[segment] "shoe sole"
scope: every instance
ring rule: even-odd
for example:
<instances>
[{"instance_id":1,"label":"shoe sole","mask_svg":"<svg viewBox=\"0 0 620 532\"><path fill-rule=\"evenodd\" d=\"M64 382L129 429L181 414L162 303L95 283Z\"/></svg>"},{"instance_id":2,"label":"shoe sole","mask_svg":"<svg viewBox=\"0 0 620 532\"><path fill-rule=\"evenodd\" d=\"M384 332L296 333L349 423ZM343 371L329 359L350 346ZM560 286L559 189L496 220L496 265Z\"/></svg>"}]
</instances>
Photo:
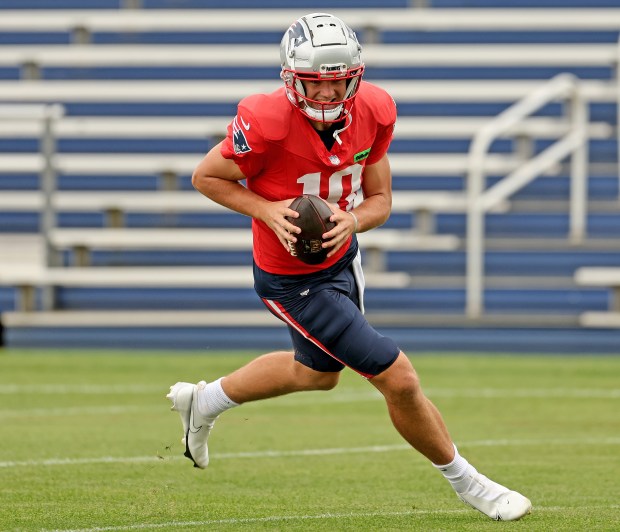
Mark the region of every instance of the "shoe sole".
<instances>
[{"instance_id":1,"label":"shoe sole","mask_svg":"<svg viewBox=\"0 0 620 532\"><path fill-rule=\"evenodd\" d=\"M176 384L170 387L170 393L165 396L173 402L171 410L178 412L181 418L183 429L183 435L182 443L186 445L187 435L189 430L191 407L193 400L193 396L194 384L182 382L177 382Z\"/></svg>"},{"instance_id":2,"label":"shoe sole","mask_svg":"<svg viewBox=\"0 0 620 532\"><path fill-rule=\"evenodd\" d=\"M190 404L188 423L187 428L185 434L185 445L186 449L184 453L184 456L191 460L194 464L194 468L205 469L207 465L203 466L199 465L194 458L189 448L189 427L193 425L193 409ZM194 390L192 390L192 398L194 393Z\"/></svg>"}]
</instances>

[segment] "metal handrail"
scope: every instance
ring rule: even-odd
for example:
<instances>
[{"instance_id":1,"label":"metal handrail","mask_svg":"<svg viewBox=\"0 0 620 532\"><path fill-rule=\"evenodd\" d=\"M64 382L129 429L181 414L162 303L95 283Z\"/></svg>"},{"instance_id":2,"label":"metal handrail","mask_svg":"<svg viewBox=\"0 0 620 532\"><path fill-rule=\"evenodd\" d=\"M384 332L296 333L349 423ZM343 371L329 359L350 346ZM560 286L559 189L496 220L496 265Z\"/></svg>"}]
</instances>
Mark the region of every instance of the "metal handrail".
<instances>
[{"instance_id":1,"label":"metal handrail","mask_svg":"<svg viewBox=\"0 0 620 532\"><path fill-rule=\"evenodd\" d=\"M29 120L40 122L42 126L40 140L40 148L44 161L44 165L41 175L41 187L44 193L44 206L41 213L40 229L44 240L45 265L52 266L55 262L55 256L49 236L56 223L56 214L53 204L53 197L57 188L57 182L54 160L56 149L56 137L54 131L54 123L64 115L64 108L61 104L18 105L0 105L0 120L15 121Z\"/></svg>"},{"instance_id":2,"label":"metal handrail","mask_svg":"<svg viewBox=\"0 0 620 532\"><path fill-rule=\"evenodd\" d=\"M583 241L586 230L586 200L587 193L586 180L588 157L587 128L588 116L587 102L581 97L578 80L572 74L559 74L497 116L477 132L470 147L467 183L468 204L467 215L466 315L473 319L481 317L484 306L483 302L485 214L494 206L525 186L544 172L554 167L571 154L570 231L569 238L576 243ZM485 189L485 179L484 160L493 141L503 135L521 121L554 100L567 100L570 104L568 114L570 129L566 135L523 164L490 188Z\"/></svg>"}]
</instances>

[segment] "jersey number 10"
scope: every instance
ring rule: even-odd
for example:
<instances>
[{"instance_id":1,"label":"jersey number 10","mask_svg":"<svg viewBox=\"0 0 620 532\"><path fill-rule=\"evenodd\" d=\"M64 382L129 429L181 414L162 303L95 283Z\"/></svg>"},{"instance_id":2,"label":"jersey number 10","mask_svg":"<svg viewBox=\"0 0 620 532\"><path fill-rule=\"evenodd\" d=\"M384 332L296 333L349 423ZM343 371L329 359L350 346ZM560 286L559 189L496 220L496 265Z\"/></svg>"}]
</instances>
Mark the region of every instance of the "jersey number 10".
<instances>
[{"instance_id":1,"label":"jersey number 10","mask_svg":"<svg viewBox=\"0 0 620 532\"><path fill-rule=\"evenodd\" d=\"M363 198L361 188L361 179L363 167L356 163L346 168L333 173L330 177L326 177L320 172L314 173L310 173L298 178L297 182L303 185L303 194L314 195L322 197L331 203L338 203L341 209L348 211L360 203Z\"/></svg>"}]
</instances>

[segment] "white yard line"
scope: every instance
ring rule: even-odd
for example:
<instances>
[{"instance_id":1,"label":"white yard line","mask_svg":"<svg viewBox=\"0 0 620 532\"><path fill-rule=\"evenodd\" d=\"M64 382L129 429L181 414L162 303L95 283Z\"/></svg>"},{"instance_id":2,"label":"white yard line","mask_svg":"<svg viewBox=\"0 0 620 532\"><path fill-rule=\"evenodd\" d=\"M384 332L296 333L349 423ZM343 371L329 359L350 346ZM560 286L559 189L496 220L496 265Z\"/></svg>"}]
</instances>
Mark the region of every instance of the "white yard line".
<instances>
[{"instance_id":1,"label":"white yard line","mask_svg":"<svg viewBox=\"0 0 620 532\"><path fill-rule=\"evenodd\" d=\"M429 388L424 390L426 394L433 397L458 398L620 398L620 389L586 389L546 388L500 389L488 388L464 389L460 390L450 389Z\"/></svg>"},{"instance_id":2,"label":"white yard line","mask_svg":"<svg viewBox=\"0 0 620 532\"><path fill-rule=\"evenodd\" d=\"M566 389L562 388L528 389L459 389L429 388L424 391L431 398L479 399L500 398L547 398L616 399L620 398L620 389ZM0 385L0 394L30 394L34 393L104 395L133 394L152 394L164 398L161 387L144 386L132 387L125 386L47 385L42 385L42 392L36 386ZM16 408L0 409L0 419L13 418L23 416L37 416L48 417L53 416L129 414L139 412L155 412L161 410L162 401L150 407L142 406L112 405L84 407L67 407L20 409ZM324 392L310 392L274 398L269 405L284 407L305 404L327 404L382 400L382 395L374 389L364 390L349 390L345 388L328 394ZM259 401L248 404L243 408L261 408L265 402Z\"/></svg>"},{"instance_id":3,"label":"white yard line","mask_svg":"<svg viewBox=\"0 0 620 532\"><path fill-rule=\"evenodd\" d=\"M219 525L239 525L257 523L274 523L290 521L301 521L358 518L389 517L419 516L432 515L450 515L473 512L471 509L463 508L456 509L434 510L414 510L399 512L330 513L311 515L298 515L280 516L239 518L217 519L197 521L173 521L162 523L143 523L131 525L98 527L78 529L67 529L45 530L41 532L112 532L130 530L141 530L166 528L173 527L177 528L210 526ZM581 508L569 507L534 507L535 513L554 513L579 510L590 512L599 510L618 509L618 504L608 506L589 506Z\"/></svg>"},{"instance_id":4,"label":"white yard line","mask_svg":"<svg viewBox=\"0 0 620 532\"><path fill-rule=\"evenodd\" d=\"M143 407L120 405L109 405L107 406L79 407L20 409L4 409L0 410L0 419L23 417L51 417L81 415L118 415L151 412L155 412L161 409L151 406Z\"/></svg>"},{"instance_id":5,"label":"white yard line","mask_svg":"<svg viewBox=\"0 0 620 532\"><path fill-rule=\"evenodd\" d=\"M597 389L585 388L581 389L569 388L465 388L461 389L428 387L424 389L428 396L455 398L468 397L477 398L494 397L537 397L546 398L550 397L569 398L620 398L620 388L606 389ZM0 395L35 394L41 395L46 394L106 395L125 394L158 394L165 395L168 391L165 387L149 385L103 385L41 384L23 385L0 383ZM341 388L329 393L321 392L307 392L303 394L294 394L277 400L282 401L297 400L302 397L312 397L314 401L318 397L322 397L329 401L367 399L382 397L374 389L362 390Z\"/></svg>"},{"instance_id":6,"label":"white yard line","mask_svg":"<svg viewBox=\"0 0 620 532\"><path fill-rule=\"evenodd\" d=\"M620 388L611 389L587 388L582 389L568 388L465 388L461 389L425 387L425 394L441 397L508 397L567 397L620 398ZM91 395L136 394L166 394L165 387L149 385L118 385L82 384L78 385L68 384L31 384L27 385L7 384L0 383L0 395L31 394L82 394ZM348 388L340 388L328 394L324 392L313 392L292 395L285 398L277 398L281 401L291 397L310 396L314 398L320 396L330 397L329 400L367 398L381 397L379 393L374 390L360 390Z\"/></svg>"},{"instance_id":7,"label":"white yard line","mask_svg":"<svg viewBox=\"0 0 620 532\"><path fill-rule=\"evenodd\" d=\"M10 384L0 384L0 394L5 394L9 395L18 394L102 394L144 394L161 392L165 391L160 387L151 385L120 385L98 384L59 384L44 383L40 384L30 384L26 385Z\"/></svg>"},{"instance_id":8,"label":"white yard line","mask_svg":"<svg viewBox=\"0 0 620 532\"><path fill-rule=\"evenodd\" d=\"M239 518L219 519L199 521L174 521L165 523L147 524L140 524L121 526L97 527L84 529L48 530L44 530L41 532L101 532L131 530L155 529L173 527L195 527L219 525L228 525L261 523L295 521L316 520L337 519L356 518L389 517L409 516L418 515L437 515L463 513L471 511L467 509L457 509L453 510L436 511L428 510L415 510L403 512L379 512L357 513L329 513L314 515L301 515L279 516L248 518Z\"/></svg>"},{"instance_id":9,"label":"white yard line","mask_svg":"<svg viewBox=\"0 0 620 532\"><path fill-rule=\"evenodd\" d=\"M327 448L288 450L269 450L248 452L226 453L214 453L211 458L215 460L221 459L275 458L348 454L364 454L411 451L411 447L406 444L391 444L360 447ZM103 463L136 463L166 461L183 457L179 456L169 456L153 455L151 456L116 457L109 456L86 458L71 458L71 457L21 461L0 461L0 468L61 466ZM577 438L573 439L491 440L483 440L458 442L460 447L524 446L547 445L620 445L620 437L616 438Z\"/></svg>"}]
</instances>

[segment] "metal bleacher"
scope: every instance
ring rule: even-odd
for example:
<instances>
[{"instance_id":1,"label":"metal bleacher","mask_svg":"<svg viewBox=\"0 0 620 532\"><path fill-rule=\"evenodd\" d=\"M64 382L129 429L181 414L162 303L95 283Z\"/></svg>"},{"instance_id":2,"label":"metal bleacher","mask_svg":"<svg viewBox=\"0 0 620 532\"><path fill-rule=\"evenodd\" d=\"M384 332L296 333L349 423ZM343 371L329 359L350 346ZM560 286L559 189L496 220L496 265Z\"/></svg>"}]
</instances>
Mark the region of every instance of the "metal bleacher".
<instances>
[{"instance_id":1,"label":"metal bleacher","mask_svg":"<svg viewBox=\"0 0 620 532\"><path fill-rule=\"evenodd\" d=\"M399 120L390 152L394 180L394 210L386 226L361 236L367 278L366 304L369 320L409 350L620 352L620 327L609 317L618 305L612 297L620 282L608 269L620 269L620 214L617 124L617 76L620 0L524 1L484 0L351 1L299 3L294 11L282 1L142 0L93 0L86 9L78 0L4 0L0 5L0 342L10 346L92 346L182 348L274 348L287 345L286 330L263 308L252 290L249 220L210 202L191 189L190 174L204 153L221 139L241 97L278 88L278 43L285 28L305 11L327 10L341 16L359 33L367 66L366 79L387 88L398 104ZM560 73L575 78L588 112L587 234L581 242L570 238L571 179L568 159L552 166L485 214L484 312L473 319L466 312L468 181L472 140L489 121ZM554 100L492 142L483 166L488 188L570 130L564 104ZM64 115L52 123L57 153L52 157L58 191L47 201L41 177L50 164L41 150L42 121L2 118L2 108L37 108L41 105L61 104ZM51 204L55 225L43 236L40 229ZM604 267L606 277L586 275L591 267Z\"/></svg>"}]
</instances>

